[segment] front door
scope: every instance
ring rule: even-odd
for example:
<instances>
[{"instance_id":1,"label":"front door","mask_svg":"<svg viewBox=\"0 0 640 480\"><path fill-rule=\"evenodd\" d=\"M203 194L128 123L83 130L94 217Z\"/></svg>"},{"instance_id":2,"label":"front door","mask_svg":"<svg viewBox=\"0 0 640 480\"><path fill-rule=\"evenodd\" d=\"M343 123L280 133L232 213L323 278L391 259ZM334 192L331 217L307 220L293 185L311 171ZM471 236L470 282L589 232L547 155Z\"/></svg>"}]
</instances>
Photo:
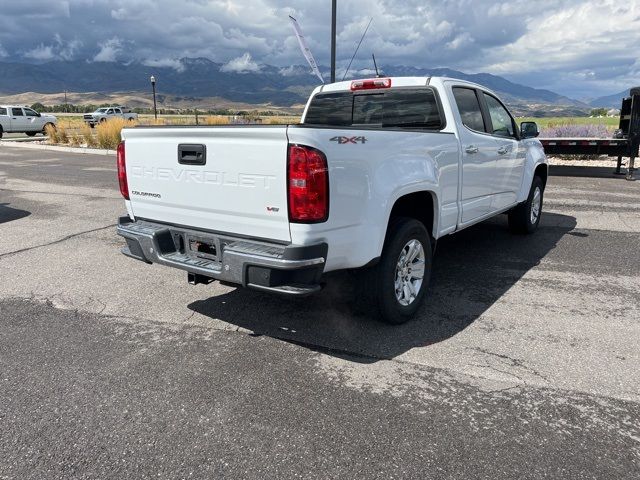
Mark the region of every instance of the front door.
<instances>
[{"instance_id":1,"label":"front door","mask_svg":"<svg viewBox=\"0 0 640 480\"><path fill-rule=\"evenodd\" d=\"M492 133L498 146L496 160L496 178L497 182L492 205L493 210L502 210L514 204L520 189L523 175L526 151L518 137L517 128L515 121L501 102L490 94L483 91L482 95L485 102L487 113L490 119Z\"/></svg>"},{"instance_id":2,"label":"front door","mask_svg":"<svg viewBox=\"0 0 640 480\"><path fill-rule=\"evenodd\" d=\"M452 90L462 126L459 130L462 154L461 208L462 212L460 225L463 226L491 213L492 209L492 196L495 189L496 161L496 153L498 146L495 139L487 130L488 126L483 117L477 90L467 87L457 87L453 86Z\"/></svg>"},{"instance_id":3,"label":"front door","mask_svg":"<svg viewBox=\"0 0 640 480\"><path fill-rule=\"evenodd\" d=\"M23 108L24 113L25 115L25 119L26 131L33 131L38 132L42 130L43 126L41 121L41 117L33 110L29 108Z\"/></svg>"}]
</instances>

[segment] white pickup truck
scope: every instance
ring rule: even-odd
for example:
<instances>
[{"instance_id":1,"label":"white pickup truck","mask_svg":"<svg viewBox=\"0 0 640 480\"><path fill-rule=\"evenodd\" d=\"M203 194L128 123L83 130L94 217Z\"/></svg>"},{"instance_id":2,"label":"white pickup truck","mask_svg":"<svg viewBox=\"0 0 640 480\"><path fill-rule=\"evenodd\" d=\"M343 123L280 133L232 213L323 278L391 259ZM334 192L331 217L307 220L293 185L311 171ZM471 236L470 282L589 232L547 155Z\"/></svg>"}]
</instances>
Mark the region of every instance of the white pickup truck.
<instances>
[{"instance_id":1,"label":"white pickup truck","mask_svg":"<svg viewBox=\"0 0 640 480\"><path fill-rule=\"evenodd\" d=\"M283 126L181 127L139 127L123 130L117 158L118 175L128 214L120 218L116 232L127 240L123 254L150 263L156 263L187 270L190 283L207 283L215 279L260 290L293 295L311 294L321 288L323 273L343 269L360 269L362 291L381 320L399 324L411 318L423 302L427 288L437 239L507 211L510 229L519 233L532 233L539 225L548 167L535 122L523 123L520 128L495 94L479 85L448 78L401 77L348 81L320 86L312 92L300 124Z\"/></svg>"},{"instance_id":2,"label":"white pickup truck","mask_svg":"<svg viewBox=\"0 0 640 480\"><path fill-rule=\"evenodd\" d=\"M116 107L105 107L99 108L92 113L84 114L83 117L84 122L92 128L98 124L114 118L121 118L130 121L138 120L138 114L130 111L127 107L118 106Z\"/></svg>"},{"instance_id":3,"label":"white pickup truck","mask_svg":"<svg viewBox=\"0 0 640 480\"><path fill-rule=\"evenodd\" d=\"M25 133L29 136L34 136L38 133L45 133L45 128L47 125L56 126L57 120L55 116L47 114L42 114L28 107L17 106L13 105L0 105L0 139L4 133Z\"/></svg>"}]
</instances>

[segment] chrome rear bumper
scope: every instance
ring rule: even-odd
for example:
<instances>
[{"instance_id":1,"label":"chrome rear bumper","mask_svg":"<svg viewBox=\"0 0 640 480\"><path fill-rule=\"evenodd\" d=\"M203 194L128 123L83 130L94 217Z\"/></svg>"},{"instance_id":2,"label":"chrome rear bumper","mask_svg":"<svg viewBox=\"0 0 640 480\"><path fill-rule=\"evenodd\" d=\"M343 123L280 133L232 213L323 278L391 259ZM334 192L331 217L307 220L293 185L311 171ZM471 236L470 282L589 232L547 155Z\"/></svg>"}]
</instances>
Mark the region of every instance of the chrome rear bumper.
<instances>
[{"instance_id":1,"label":"chrome rear bumper","mask_svg":"<svg viewBox=\"0 0 640 480\"><path fill-rule=\"evenodd\" d=\"M132 221L127 215L119 218L117 233L127 241L127 245L121 250L124 255L149 263L156 263L180 269L199 276L261 290L292 295L306 295L320 290L320 279L325 265L328 247L326 243L307 246L284 245L240 238L143 220Z\"/></svg>"}]
</instances>

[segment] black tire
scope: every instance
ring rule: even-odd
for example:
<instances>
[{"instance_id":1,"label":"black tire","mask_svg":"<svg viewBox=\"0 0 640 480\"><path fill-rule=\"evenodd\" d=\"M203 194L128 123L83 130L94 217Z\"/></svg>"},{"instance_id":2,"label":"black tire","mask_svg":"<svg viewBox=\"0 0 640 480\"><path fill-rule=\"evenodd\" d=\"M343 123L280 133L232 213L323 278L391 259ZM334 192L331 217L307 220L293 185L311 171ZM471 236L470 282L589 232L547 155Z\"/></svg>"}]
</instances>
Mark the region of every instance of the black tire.
<instances>
[{"instance_id":1,"label":"black tire","mask_svg":"<svg viewBox=\"0 0 640 480\"><path fill-rule=\"evenodd\" d=\"M0 140L3 136L3 132L4 133L2 128L0 125Z\"/></svg>"},{"instance_id":2,"label":"black tire","mask_svg":"<svg viewBox=\"0 0 640 480\"><path fill-rule=\"evenodd\" d=\"M35 136L38 132L25 132L27 136L31 137Z\"/></svg>"},{"instance_id":3,"label":"black tire","mask_svg":"<svg viewBox=\"0 0 640 480\"><path fill-rule=\"evenodd\" d=\"M532 182L529 194L527 200L519 204L508 212L508 220L509 228L513 233L522 234L531 234L537 229L542 215L542 211L544 192L544 184L542 180L539 176L535 176ZM533 211L537 203L538 206L537 215ZM539 201L535 200L538 195Z\"/></svg>"},{"instance_id":4,"label":"black tire","mask_svg":"<svg viewBox=\"0 0 640 480\"><path fill-rule=\"evenodd\" d=\"M384 322L397 325L407 322L414 316L424 301L431 273L432 257L432 249L429 235L423 223L415 219L402 217L391 220L381 257L377 265L362 271L361 290L358 295L360 299L367 302L367 310ZM415 258L414 263L409 262L407 266L411 276L411 266L420 264L420 255L424 256L424 273L416 294L405 305L407 298L399 299L396 290L396 283L398 272L398 266L402 254L407 252L411 241L418 241L422 249L421 253ZM406 296L406 292L401 289L399 294ZM414 282L409 282L415 287Z\"/></svg>"}]
</instances>

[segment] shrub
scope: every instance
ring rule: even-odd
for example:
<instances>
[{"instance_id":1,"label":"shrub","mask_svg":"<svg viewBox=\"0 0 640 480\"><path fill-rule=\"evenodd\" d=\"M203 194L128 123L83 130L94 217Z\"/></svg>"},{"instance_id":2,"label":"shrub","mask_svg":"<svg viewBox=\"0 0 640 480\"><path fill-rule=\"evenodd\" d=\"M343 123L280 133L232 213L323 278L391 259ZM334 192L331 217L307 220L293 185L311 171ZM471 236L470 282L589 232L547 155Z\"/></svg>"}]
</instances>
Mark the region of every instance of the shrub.
<instances>
[{"instance_id":1,"label":"shrub","mask_svg":"<svg viewBox=\"0 0 640 480\"><path fill-rule=\"evenodd\" d=\"M98 144L97 143L96 139L93 133L93 129L88 125L86 124L85 123L81 129L81 133L83 140L87 147L94 147Z\"/></svg>"},{"instance_id":2,"label":"shrub","mask_svg":"<svg viewBox=\"0 0 640 480\"><path fill-rule=\"evenodd\" d=\"M201 119L202 124L211 125L225 125L229 124L229 120L228 117L216 116L208 116Z\"/></svg>"},{"instance_id":3,"label":"shrub","mask_svg":"<svg viewBox=\"0 0 640 480\"><path fill-rule=\"evenodd\" d=\"M79 146L83 143L83 139L81 134L77 133L71 133L68 138L68 141L69 145L74 146Z\"/></svg>"},{"instance_id":4,"label":"shrub","mask_svg":"<svg viewBox=\"0 0 640 480\"><path fill-rule=\"evenodd\" d=\"M57 130L55 126L51 125L46 125L45 128L45 132L46 134L49 138L49 143L54 143L52 144L58 143L58 141Z\"/></svg>"},{"instance_id":5,"label":"shrub","mask_svg":"<svg viewBox=\"0 0 640 480\"><path fill-rule=\"evenodd\" d=\"M56 144L64 144L68 143L69 137L68 133L65 127L61 124L56 126L48 125L45 126L45 131L49 138L49 143Z\"/></svg>"},{"instance_id":6,"label":"shrub","mask_svg":"<svg viewBox=\"0 0 640 480\"><path fill-rule=\"evenodd\" d=\"M101 148L115 150L121 141L121 130L125 127L131 125L131 122L120 118L115 118L99 124L95 127L96 133L96 138L97 146Z\"/></svg>"}]
</instances>

